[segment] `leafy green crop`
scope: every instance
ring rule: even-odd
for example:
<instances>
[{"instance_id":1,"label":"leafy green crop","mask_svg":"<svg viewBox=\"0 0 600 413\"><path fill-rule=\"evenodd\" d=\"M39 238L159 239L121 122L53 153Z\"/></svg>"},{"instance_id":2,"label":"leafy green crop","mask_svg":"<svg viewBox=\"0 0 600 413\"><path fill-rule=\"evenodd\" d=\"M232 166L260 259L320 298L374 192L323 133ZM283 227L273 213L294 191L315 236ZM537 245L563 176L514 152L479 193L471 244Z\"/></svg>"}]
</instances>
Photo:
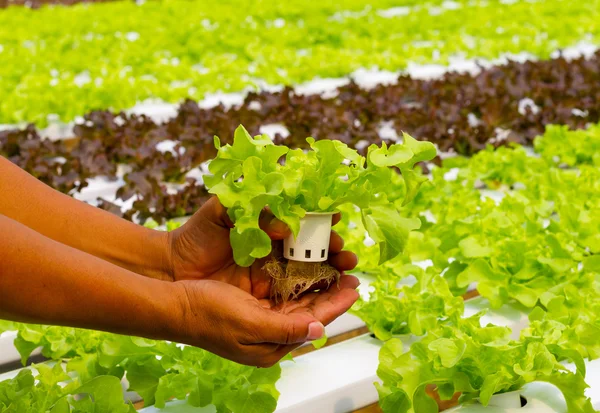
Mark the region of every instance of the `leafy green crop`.
<instances>
[{"instance_id":1,"label":"leafy green crop","mask_svg":"<svg viewBox=\"0 0 600 413\"><path fill-rule=\"evenodd\" d=\"M15 323L9 321L1 320L0 321L0 333L7 331L11 331L15 329Z\"/></svg>"},{"instance_id":2,"label":"leafy green crop","mask_svg":"<svg viewBox=\"0 0 600 413\"><path fill-rule=\"evenodd\" d=\"M412 264L403 264L380 273L379 279L369 285L375 289L370 295L369 300L360 300L352 309L363 319L378 339L385 341L396 335L406 335L421 336L435 327L441 319L454 319L461 316L463 311L463 301L461 297L457 297L452 294L446 281L433 271L432 267L426 270ZM412 285L401 284L402 281L406 282L409 276L414 277L415 281Z\"/></svg>"},{"instance_id":3,"label":"leafy green crop","mask_svg":"<svg viewBox=\"0 0 600 413\"><path fill-rule=\"evenodd\" d=\"M538 304L530 313L528 327L522 330L518 340L512 340L510 328L491 325L481 326L481 313L468 318L462 318L462 299L458 297L443 300L446 308L442 313L443 306L426 306L405 295L397 300L406 301L428 311L409 319L408 326L413 325L425 316L427 332L411 329L410 333L424 337L419 340L409 336L388 339L381 350L378 374L384 384L376 384L380 397L380 404L385 412L436 412L438 406L424 391L427 385L436 385L441 399L450 399L458 392L462 394L460 400L463 404L477 398L485 406L493 394L520 389L524 384L535 381L544 381L555 385L564 395L570 412L594 412L589 399L584 395L586 370L584 359L598 358L600 346L599 322L600 290L596 280L598 268L582 270L573 282L557 285L541 295ZM437 275L437 281L430 286L420 283L424 298L435 296L444 280ZM572 361L577 368L573 374L562 365L561 361ZM392 307L387 307L387 319L402 313ZM398 330L394 334L405 334L409 332ZM409 348L405 347L407 341L413 341ZM406 287L396 291L406 292Z\"/></svg>"},{"instance_id":4,"label":"leafy green crop","mask_svg":"<svg viewBox=\"0 0 600 413\"><path fill-rule=\"evenodd\" d=\"M345 204L353 204L361 210L362 220L371 235L379 245L379 263L384 262L398 255L404 247L410 231L419 227L419 220L402 218L387 197L387 191L394 172L390 167L396 167L401 171L406 188L403 203L408 203L414 197L425 178L418 175L413 169L415 163L432 159L437 154L434 145L428 142L418 141L405 134L403 144L370 146L366 158L340 141L306 139L312 150L306 151L274 145L267 135L252 138L241 125L236 131L232 145L221 146L219 139L215 137L215 145L218 150L216 158L209 163L209 170L212 175L204 177L204 181L210 193L217 195L235 225L231 232L231 242L235 260L239 265L248 266L257 258L266 257L271 251L271 240L259 226L259 215L268 206L275 216L287 224L295 235L299 233L300 220L306 212L330 212ZM285 155L285 162L280 165L279 160Z\"/></svg>"},{"instance_id":5,"label":"leafy green crop","mask_svg":"<svg viewBox=\"0 0 600 413\"><path fill-rule=\"evenodd\" d=\"M385 343L380 353L379 377L384 381L382 385L376 384L380 397L380 404L385 412L403 412L428 413L438 411L437 403L424 392L427 385L435 384L442 399L447 400L452 398L456 392L462 393L461 403L477 398L486 406L493 394L520 389L526 382L545 381L556 385L565 397L570 412L594 412L590 401L584 395L584 391L588 386L584 383L585 367L582 355L558 344L546 344L537 336L527 336L517 340L510 340L510 328L489 325L480 327L480 319L483 313L468 318L457 317L428 330L428 334L421 340L411 345L409 351L405 352L402 340L392 339ZM578 368L576 373L570 372L558 362L565 359L574 361Z\"/></svg>"},{"instance_id":6,"label":"leafy green crop","mask_svg":"<svg viewBox=\"0 0 600 413\"><path fill-rule=\"evenodd\" d=\"M378 387L381 405L386 412L437 412L437 404L424 392L427 384L436 385L441 399L449 399L460 391L462 403L477 398L485 405L494 393L515 390L532 381L546 381L558 387L565 397L569 411L594 412L585 394L585 360L600 357L600 287L597 282L600 270L600 171L594 158L598 137L598 125L577 132L553 125L536 142L537 154L531 154L521 147L490 148L468 159L458 157L445 160L443 166L432 171L432 185L424 186L410 205L403 206L396 200L401 215L421 218L421 228L410 233L404 254L385 266L375 265L376 249L365 244L359 217L350 210L344 220L348 229L341 231L348 239L347 247L361 251L361 269L377 276L368 302L362 300L354 308L380 340L387 340L380 354L379 376L384 382ZM521 331L519 340L511 339L511 331L503 327L480 325L480 315L463 319L463 301L460 296L472 282L493 308L510 303L529 313L529 325ZM572 374L561 365L562 361L573 361L578 371ZM410 263L430 259L432 265L424 270ZM397 185L391 192L402 193L402 185ZM407 348L399 339L413 343Z\"/></svg>"},{"instance_id":7,"label":"leafy green crop","mask_svg":"<svg viewBox=\"0 0 600 413\"><path fill-rule=\"evenodd\" d=\"M441 7L442 0L429 0L425 5L413 0L401 1L383 0L369 1L369 7L361 0L338 2L319 2L262 0L258 3L238 0L223 2L193 2L180 0L136 2L127 1L69 7L47 7L34 11L23 8L7 8L0 15L0 64L0 123L33 122L47 124L48 115L55 114L63 121L70 121L93 109L105 108L124 109L149 98L158 98L174 103L186 97L200 99L210 92L255 89L264 84L298 83L321 77L341 77L358 69L375 67L394 71L404 68L410 63L446 63L454 55L497 59L501 54L528 52L545 59L555 49L572 45L582 40L598 40L599 25L596 13L600 6L598 0L582 2L544 1L539 2L455 1L456 7ZM381 11L396 7L397 15L387 16Z\"/></svg>"},{"instance_id":8,"label":"leafy green crop","mask_svg":"<svg viewBox=\"0 0 600 413\"><path fill-rule=\"evenodd\" d=\"M577 131L570 131L568 127L555 125L551 125L547 127L546 132L543 137L539 137L534 144L537 151L543 154L544 158L554 163L561 163L571 167L576 165L585 164L600 166L600 126L596 125L590 126L587 130Z\"/></svg>"},{"instance_id":9,"label":"leafy green crop","mask_svg":"<svg viewBox=\"0 0 600 413\"><path fill-rule=\"evenodd\" d=\"M22 369L15 378L0 382L0 411L4 412L33 413L109 413L135 413L136 411L132 404L124 404L121 384L120 380L113 376L97 376L82 386L78 379L73 380L63 369L61 364L57 363L52 367L46 364L33 365L37 374L34 375L31 369Z\"/></svg>"},{"instance_id":10,"label":"leafy green crop","mask_svg":"<svg viewBox=\"0 0 600 413\"><path fill-rule=\"evenodd\" d=\"M89 406L77 410L82 401L74 402L69 399L72 410L56 410L56 412L117 412L101 405L125 406L120 382L123 377L129 381L129 390L138 393L143 399L146 406L153 405L163 407L170 398L186 399L190 405L200 407L214 404L219 412L249 412L250 405L264 412L274 412L279 394L275 385L281 374L279 365L264 370L237 364L198 348L172 343L73 328L17 324L18 334L15 344L25 362L33 350L41 347L43 356L60 362L52 369L43 364L34 367L42 374L47 374L48 380L33 386L31 373L26 369L14 380L0 383L0 408L3 401L2 385L6 387L5 404L36 406L45 391L52 396L47 400L43 400L47 409L17 410L30 412L47 411L65 395L85 393L95 394L99 403L96 410ZM71 380L75 378L65 389L56 386L61 382ZM60 401L60 409L67 409L67 405ZM40 380L39 374L35 379Z\"/></svg>"},{"instance_id":11,"label":"leafy green crop","mask_svg":"<svg viewBox=\"0 0 600 413\"><path fill-rule=\"evenodd\" d=\"M575 276L577 267L585 258L600 251L600 200L600 169L583 164L576 170L559 168L541 158L531 157L519 147L482 151L465 163L459 158L446 160L449 165L433 170L432 185L424 186L412 203L400 208L401 215L421 219L421 229L410 234L405 255L399 261L405 263L430 259L438 273L443 273L455 294L463 294L470 283L478 283L478 291L490 301L492 306L498 307L513 299L530 308L534 306L539 296L557 283L568 282ZM375 251L362 245L362 240L350 237L347 244L349 248L361 251L360 271L380 271L374 264ZM457 167L456 179L448 181L444 177ZM485 195L491 191L498 197L496 201ZM352 217L353 224L359 221L358 217ZM353 231L340 231L345 235ZM577 135L583 132L571 132Z\"/></svg>"}]
</instances>

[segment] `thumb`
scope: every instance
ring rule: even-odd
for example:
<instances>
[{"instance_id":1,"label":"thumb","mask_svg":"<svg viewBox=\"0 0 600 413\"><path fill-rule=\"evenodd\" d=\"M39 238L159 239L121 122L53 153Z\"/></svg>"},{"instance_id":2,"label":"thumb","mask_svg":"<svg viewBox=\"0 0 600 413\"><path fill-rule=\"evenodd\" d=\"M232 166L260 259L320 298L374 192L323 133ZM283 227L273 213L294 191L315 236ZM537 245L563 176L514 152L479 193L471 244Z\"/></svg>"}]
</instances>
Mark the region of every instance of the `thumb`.
<instances>
[{"instance_id":1,"label":"thumb","mask_svg":"<svg viewBox=\"0 0 600 413\"><path fill-rule=\"evenodd\" d=\"M257 324L256 328L257 334L262 342L281 344L295 344L318 339L322 337L325 332L324 325L319 321L310 315L297 313L283 314L272 311L274 310L265 309L262 316L257 319Z\"/></svg>"},{"instance_id":2,"label":"thumb","mask_svg":"<svg viewBox=\"0 0 600 413\"><path fill-rule=\"evenodd\" d=\"M285 223L274 216L269 210L265 209L261 213L259 221L259 225L261 229L267 233L272 240L282 240L286 238L291 234L291 230L289 228Z\"/></svg>"},{"instance_id":3,"label":"thumb","mask_svg":"<svg viewBox=\"0 0 600 413\"><path fill-rule=\"evenodd\" d=\"M225 228L233 228L234 224L229 216L225 207L219 202L218 198L212 196L192 218L192 220L199 219L204 219L209 222ZM267 233L272 240L282 240L288 237L291 233L289 227L282 221L276 218L267 207L260 213L259 224L260 228Z\"/></svg>"},{"instance_id":4,"label":"thumb","mask_svg":"<svg viewBox=\"0 0 600 413\"><path fill-rule=\"evenodd\" d=\"M211 196L191 218L188 222L197 225L202 225L217 226L228 229L233 228L234 225L227 213L227 209L221 204L216 196Z\"/></svg>"}]
</instances>

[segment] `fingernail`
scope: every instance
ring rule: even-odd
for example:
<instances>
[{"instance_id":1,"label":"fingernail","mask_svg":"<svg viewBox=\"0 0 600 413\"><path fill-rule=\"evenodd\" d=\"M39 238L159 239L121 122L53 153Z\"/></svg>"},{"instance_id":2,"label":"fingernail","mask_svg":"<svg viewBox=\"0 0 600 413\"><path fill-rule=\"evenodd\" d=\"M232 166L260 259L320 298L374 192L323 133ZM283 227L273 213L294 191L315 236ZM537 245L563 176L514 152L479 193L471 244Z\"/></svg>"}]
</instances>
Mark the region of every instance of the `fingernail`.
<instances>
[{"instance_id":1,"label":"fingernail","mask_svg":"<svg viewBox=\"0 0 600 413\"><path fill-rule=\"evenodd\" d=\"M313 322L309 324L307 340L316 340L322 337L324 333L324 327L322 323L318 322Z\"/></svg>"}]
</instances>

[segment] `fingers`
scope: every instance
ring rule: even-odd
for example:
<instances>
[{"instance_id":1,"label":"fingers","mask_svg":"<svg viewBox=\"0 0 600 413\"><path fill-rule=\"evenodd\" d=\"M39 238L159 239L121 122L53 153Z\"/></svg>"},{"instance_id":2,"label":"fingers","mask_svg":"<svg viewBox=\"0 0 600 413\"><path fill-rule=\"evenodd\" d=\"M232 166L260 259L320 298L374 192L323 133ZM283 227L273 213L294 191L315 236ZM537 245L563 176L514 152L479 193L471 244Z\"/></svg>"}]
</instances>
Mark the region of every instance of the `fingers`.
<instances>
[{"instance_id":1,"label":"fingers","mask_svg":"<svg viewBox=\"0 0 600 413\"><path fill-rule=\"evenodd\" d=\"M251 266L250 271L250 276L252 288L251 289L251 293L255 298L259 299L264 299L268 297L270 293L271 283L272 279L263 269L264 266L268 258L265 258L254 261L256 262Z\"/></svg>"},{"instance_id":2,"label":"fingers","mask_svg":"<svg viewBox=\"0 0 600 413\"><path fill-rule=\"evenodd\" d=\"M262 350L265 354L256 359L252 364L248 363L248 364L262 368L267 368L271 367L281 361L281 359L299 347L300 347L300 344L283 345L275 344L261 344L260 346Z\"/></svg>"},{"instance_id":3,"label":"fingers","mask_svg":"<svg viewBox=\"0 0 600 413\"><path fill-rule=\"evenodd\" d=\"M341 213L338 212L332 216L332 226L335 226L341 219Z\"/></svg>"},{"instance_id":4,"label":"fingers","mask_svg":"<svg viewBox=\"0 0 600 413\"><path fill-rule=\"evenodd\" d=\"M278 219L268 210L264 210L261 214L259 221L259 225L261 229L267 233L272 240L282 240L286 238L291 234L291 230L289 228L285 223Z\"/></svg>"},{"instance_id":5,"label":"fingers","mask_svg":"<svg viewBox=\"0 0 600 413\"><path fill-rule=\"evenodd\" d=\"M359 284L359 280L355 277L346 275L341 277L339 284L331 287L325 292L308 294L292 304L293 308L290 313L284 314L269 308L268 304L262 305L261 315L254 331L259 336L260 341L247 346L249 352L256 351L262 354L254 356L254 365L261 367L271 367L287 354L304 342L321 338L325 332L325 326L347 311L358 298L358 294L355 290Z\"/></svg>"},{"instance_id":6,"label":"fingers","mask_svg":"<svg viewBox=\"0 0 600 413\"><path fill-rule=\"evenodd\" d=\"M300 299L276 306L270 307L275 311L279 311L287 313L309 313L326 325L332 321L348 309L358 298L358 294L355 290L359 286L360 282L356 277L349 275L343 275L340 279L339 283L334 284L324 291L310 293L303 295ZM322 311L327 309L331 303L323 305L338 294L344 294L341 301L335 297L333 303L340 306L335 308L328 308L338 312L331 317L327 311ZM320 311L318 314L314 312L316 310ZM319 316L327 316L322 318Z\"/></svg>"},{"instance_id":7,"label":"fingers","mask_svg":"<svg viewBox=\"0 0 600 413\"><path fill-rule=\"evenodd\" d=\"M213 222L223 227L233 228L234 224L228 215L227 210L219 201L217 197L213 196L203 205L199 212L202 215L209 221ZM286 238L291 232L287 225L283 222L275 217L267 208L261 214L259 221L260 228L264 231L274 240L281 240Z\"/></svg>"},{"instance_id":8,"label":"fingers","mask_svg":"<svg viewBox=\"0 0 600 413\"><path fill-rule=\"evenodd\" d=\"M354 269L358 263L358 258L354 253L347 251L342 251L344 245L344 241L341 236L334 231L332 231L330 241L329 249L330 255L328 260L330 264L341 272L344 271L348 271Z\"/></svg>"},{"instance_id":9,"label":"fingers","mask_svg":"<svg viewBox=\"0 0 600 413\"><path fill-rule=\"evenodd\" d=\"M307 291L310 292L319 290L323 290L327 289L331 286L334 281L332 282L325 280L321 281L320 281L312 285Z\"/></svg>"},{"instance_id":10,"label":"fingers","mask_svg":"<svg viewBox=\"0 0 600 413\"><path fill-rule=\"evenodd\" d=\"M317 339L321 337L324 333L324 328L323 324L309 313L297 313L285 314L270 310L263 310L260 317L256 321L257 332L262 342L289 345Z\"/></svg>"},{"instance_id":11,"label":"fingers","mask_svg":"<svg viewBox=\"0 0 600 413\"><path fill-rule=\"evenodd\" d=\"M355 268L358 262L358 258L354 253L347 251L342 251L344 244L342 237L333 230L331 233L329 248L329 254L328 263L341 272L349 271ZM311 286L307 291L323 290L330 287L331 283L327 282L320 282Z\"/></svg>"},{"instance_id":12,"label":"fingers","mask_svg":"<svg viewBox=\"0 0 600 413\"><path fill-rule=\"evenodd\" d=\"M359 299L359 294L355 289L349 288L344 288L330 294L320 294L311 305L312 309L312 314L326 326L350 309L350 307ZM330 287L334 289L338 287Z\"/></svg>"},{"instance_id":13,"label":"fingers","mask_svg":"<svg viewBox=\"0 0 600 413\"><path fill-rule=\"evenodd\" d=\"M327 325L348 310L354 303L358 299L359 295L356 289L360 283L357 277L349 275L345 275L340 278L339 285L333 285L328 290L321 292L309 294L303 298L303 304L304 308L297 308L293 311L298 311L307 310L317 319L325 325Z\"/></svg>"},{"instance_id":14,"label":"fingers","mask_svg":"<svg viewBox=\"0 0 600 413\"><path fill-rule=\"evenodd\" d=\"M222 227L227 228L233 228L234 224L228 216L226 208L221 204L216 196L213 196L206 202L194 216L192 219L193 221L196 216L200 216L208 221Z\"/></svg>"},{"instance_id":15,"label":"fingers","mask_svg":"<svg viewBox=\"0 0 600 413\"><path fill-rule=\"evenodd\" d=\"M349 251L343 251L339 253L329 256L328 260L329 264L341 272L345 271L349 271L353 269L357 266L358 262L358 257L353 253Z\"/></svg>"},{"instance_id":16,"label":"fingers","mask_svg":"<svg viewBox=\"0 0 600 413\"><path fill-rule=\"evenodd\" d=\"M360 284L360 280L355 276L351 275L343 275L340 279L339 285L335 286L331 287L338 290L347 289L357 289Z\"/></svg>"},{"instance_id":17,"label":"fingers","mask_svg":"<svg viewBox=\"0 0 600 413\"><path fill-rule=\"evenodd\" d=\"M340 290L349 288L351 289L355 289L361 284L358 278L352 275L348 275L344 274L340 278L339 282L337 283L330 284L324 287L328 293L333 293ZM308 299L310 300L304 303L312 302L312 299ZM302 299L299 301L302 302Z\"/></svg>"},{"instance_id":18,"label":"fingers","mask_svg":"<svg viewBox=\"0 0 600 413\"><path fill-rule=\"evenodd\" d=\"M344 241L340 235L336 232L332 230L330 237L329 248L329 252L334 254L338 253L343 250L344 245Z\"/></svg>"}]
</instances>

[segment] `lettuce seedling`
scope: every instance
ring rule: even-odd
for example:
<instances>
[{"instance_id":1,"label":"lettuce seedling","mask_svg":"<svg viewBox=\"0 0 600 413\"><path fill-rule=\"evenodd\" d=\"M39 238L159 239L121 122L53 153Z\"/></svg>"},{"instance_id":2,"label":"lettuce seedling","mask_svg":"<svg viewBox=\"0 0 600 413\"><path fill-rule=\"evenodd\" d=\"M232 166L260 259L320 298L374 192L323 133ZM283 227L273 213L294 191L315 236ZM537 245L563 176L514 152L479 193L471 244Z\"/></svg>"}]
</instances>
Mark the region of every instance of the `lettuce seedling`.
<instances>
[{"instance_id":1,"label":"lettuce seedling","mask_svg":"<svg viewBox=\"0 0 600 413\"><path fill-rule=\"evenodd\" d=\"M366 158L340 141L307 139L310 150L293 149L274 144L267 135L252 137L241 125L236 129L232 145L221 146L219 138L215 136L216 156L209 164L210 175L205 177L204 181L211 194L215 194L226 208L234 226L230 234L234 257L238 265L250 267L256 259L267 257L272 251L272 243L269 237L259 226L259 216L267 206L276 217L287 224L296 237L300 229L300 220L308 212L333 212L343 204L353 204L360 210L364 225L370 236L379 244L380 264L395 257L404 249L410 231L419 228L421 221L402 217L386 193L397 169L402 174L405 184L404 204L408 203L416 194L420 186L427 178L415 172L414 167L417 162L430 160L437 154L433 144L416 140L407 134L403 134L403 142L391 145L370 145ZM295 275L301 290L307 284L306 273ZM298 294L298 289L288 285L287 291L274 291L285 297L286 293ZM310 279L311 283L326 279L329 275L316 271L319 279Z\"/></svg>"}]
</instances>

